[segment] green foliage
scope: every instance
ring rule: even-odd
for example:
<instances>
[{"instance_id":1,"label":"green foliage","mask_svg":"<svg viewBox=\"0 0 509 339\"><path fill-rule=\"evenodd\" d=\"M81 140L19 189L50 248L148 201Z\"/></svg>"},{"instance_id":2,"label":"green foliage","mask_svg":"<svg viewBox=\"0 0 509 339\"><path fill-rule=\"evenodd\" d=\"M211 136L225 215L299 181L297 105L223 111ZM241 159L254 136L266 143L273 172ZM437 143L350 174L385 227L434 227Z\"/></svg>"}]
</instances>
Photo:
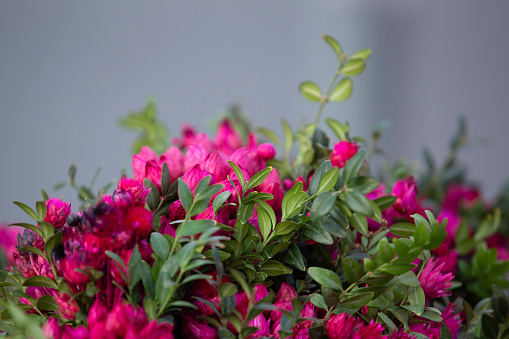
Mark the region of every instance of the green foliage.
<instances>
[{"instance_id":1,"label":"green foliage","mask_svg":"<svg viewBox=\"0 0 509 339\"><path fill-rule=\"evenodd\" d=\"M120 119L119 124L124 128L139 132L139 136L132 144L131 148L133 154L139 153L142 146L147 146L156 152L161 153L165 152L169 145L169 134L165 125L159 120L155 101L149 100L143 109L137 112L130 112L127 116Z\"/></svg>"}]
</instances>

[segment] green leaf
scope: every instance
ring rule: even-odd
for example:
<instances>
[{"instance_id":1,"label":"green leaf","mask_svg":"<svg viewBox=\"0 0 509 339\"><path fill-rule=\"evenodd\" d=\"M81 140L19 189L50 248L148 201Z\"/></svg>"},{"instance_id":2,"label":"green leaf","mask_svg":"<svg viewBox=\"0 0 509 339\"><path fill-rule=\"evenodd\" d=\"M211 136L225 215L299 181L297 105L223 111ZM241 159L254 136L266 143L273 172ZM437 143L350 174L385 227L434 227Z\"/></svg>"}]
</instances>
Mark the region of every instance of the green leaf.
<instances>
[{"instance_id":1,"label":"green leaf","mask_svg":"<svg viewBox=\"0 0 509 339\"><path fill-rule=\"evenodd\" d=\"M380 270L389 274L393 275L397 275L405 273L409 271L415 267L415 265L413 264L405 264L391 263L384 267L380 268Z\"/></svg>"},{"instance_id":2,"label":"green leaf","mask_svg":"<svg viewBox=\"0 0 509 339\"><path fill-rule=\"evenodd\" d=\"M356 76L363 72L365 68L366 64L364 60L360 58L351 58L341 67L340 72L341 73L348 76Z\"/></svg>"},{"instance_id":3,"label":"green leaf","mask_svg":"<svg viewBox=\"0 0 509 339\"><path fill-rule=\"evenodd\" d=\"M317 267L310 267L308 270L308 274L317 282L321 285L335 290L342 290L342 283L340 279L337 274L329 270L323 268Z\"/></svg>"},{"instance_id":4,"label":"green leaf","mask_svg":"<svg viewBox=\"0 0 509 339\"><path fill-rule=\"evenodd\" d=\"M141 279L143 272L141 255L139 251L139 246L136 244L130 255L127 266L129 275L129 288L132 289L136 286Z\"/></svg>"},{"instance_id":5,"label":"green leaf","mask_svg":"<svg viewBox=\"0 0 509 339\"><path fill-rule=\"evenodd\" d=\"M267 274L267 276L276 276L286 274L291 274L292 270L281 263L277 261L273 260L269 260L263 264L258 270L260 272Z\"/></svg>"},{"instance_id":6,"label":"green leaf","mask_svg":"<svg viewBox=\"0 0 509 339\"><path fill-rule=\"evenodd\" d=\"M192 193L188 186L182 179L183 178L178 178L178 194L182 204L186 212L190 211L192 205L193 199Z\"/></svg>"},{"instance_id":7,"label":"green leaf","mask_svg":"<svg viewBox=\"0 0 509 339\"><path fill-rule=\"evenodd\" d=\"M354 191L346 191L345 196L346 202L352 211L357 212L361 214L369 217L373 217L374 213L372 209L371 203L369 199L361 193Z\"/></svg>"},{"instance_id":8,"label":"green leaf","mask_svg":"<svg viewBox=\"0 0 509 339\"><path fill-rule=\"evenodd\" d=\"M398 280L401 284L412 287L419 287L420 285L420 283L414 272L410 270L410 271L407 272L398 276Z\"/></svg>"},{"instance_id":9,"label":"green leaf","mask_svg":"<svg viewBox=\"0 0 509 339\"><path fill-rule=\"evenodd\" d=\"M284 257L285 261L290 264L294 266L298 269L302 271L306 270L304 259L301 252L298 247L295 243L291 243L289 247L287 252Z\"/></svg>"},{"instance_id":10,"label":"green leaf","mask_svg":"<svg viewBox=\"0 0 509 339\"><path fill-rule=\"evenodd\" d=\"M321 163L313 175L313 176L310 181L308 189L308 192L310 196L317 194L320 183L323 176L326 173L332 169L332 166L330 160L326 160Z\"/></svg>"},{"instance_id":11,"label":"green leaf","mask_svg":"<svg viewBox=\"0 0 509 339\"><path fill-rule=\"evenodd\" d=\"M203 232L213 227L217 223L213 220L207 219L200 219L196 220L188 220L178 226L176 233L177 237L181 237L195 235Z\"/></svg>"},{"instance_id":12,"label":"green leaf","mask_svg":"<svg viewBox=\"0 0 509 339\"><path fill-rule=\"evenodd\" d=\"M342 49L339 43L336 39L329 35L325 35L325 34L321 36L334 51L339 59L340 59L343 52L342 53Z\"/></svg>"},{"instance_id":13,"label":"green leaf","mask_svg":"<svg viewBox=\"0 0 509 339\"><path fill-rule=\"evenodd\" d=\"M345 183L349 188L349 186L357 175L362 166L364 162L364 159L366 155L366 150L362 149L357 152L353 157L349 159L344 168L343 177Z\"/></svg>"},{"instance_id":14,"label":"green leaf","mask_svg":"<svg viewBox=\"0 0 509 339\"><path fill-rule=\"evenodd\" d=\"M438 339L452 339L452 336L445 322L442 322L441 324L440 333L440 338Z\"/></svg>"},{"instance_id":15,"label":"green leaf","mask_svg":"<svg viewBox=\"0 0 509 339\"><path fill-rule=\"evenodd\" d=\"M119 265L119 268L121 268L126 271L127 271L127 268L124 261L119 255L114 252L110 251L105 251L105 254L113 260Z\"/></svg>"},{"instance_id":16,"label":"green leaf","mask_svg":"<svg viewBox=\"0 0 509 339\"><path fill-rule=\"evenodd\" d=\"M18 251L23 251L33 253L40 256L46 260L48 259L44 253L39 249L32 246L26 246L18 249Z\"/></svg>"},{"instance_id":17,"label":"green leaf","mask_svg":"<svg viewBox=\"0 0 509 339\"><path fill-rule=\"evenodd\" d=\"M374 296L374 292L367 292L358 294L355 295L341 300L339 304L340 306L351 309L358 309L366 305L372 300Z\"/></svg>"},{"instance_id":18,"label":"green leaf","mask_svg":"<svg viewBox=\"0 0 509 339\"><path fill-rule=\"evenodd\" d=\"M294 140L294 136L291 128L287 121L284 119L281 120L281 121L283 128L285 139L285 153L288 154L291 150Z\"/></svg>"},{"instance_id":19,"label":"green leaf","mask_svg":"<svg viewBox=\"0 0 509 339\"><path fill-rule=\"evenodd\" d=\"M38 221L38 226L40 227L44 241L46 241L53 235L54 231L54 227L50 223L42 221Z\"/></svg>"},{"instance_id":20,"label":"green leaf","mask_svg":"<svg viewBox=\"0 0 509 339\"><path fill-rule=\"evenodd\" d=\"M379 185L379 181L375 179L370 177L362 176L358 176L353 179L353 180L349 186L349 188L352 188L361 193L366 194L371 192L376 189Z\"/></svg>"},{"instance_id":21,"label":"green leaf","mask_svg":"<svg viewBox=\"0 0 509 339\"><path fill-rule=\"evenodd\" d=\"M169 193L169 189L171 185L171 179L168 167L168 163L164 162L162 167L161 178L161 188L163 196L165 196Z\"/></svg>"},{"instance_id":22,"label":"green leaf","mask_svg":"<svg viewBox=\"0 0 509 339\"><path fill-rule=\"evenodd\" d=\"M393 249L388 242L387 238L384 238L379 241L378 245L378 249L384 262L386 263L390 262L394 257L395 253L394 247Z\"/></svg>"},{"instance_id":23,"label":"green leaf","mask_svg":"<svg viewBox=\"0 0 509 339\"><path fill-rule=\"evenodd\" d=\"M8 226L19 226L30 230L34 232L42 237L42 233L40 229L36 226L31 224L25 223L12 223L7 225Z\"/></svg>"},{"instance_id":24,"label":"green leaf","mask_svg":"<svg viewBox=\"0 0 509 339\"><path fill-rule=\"evenodd\" d=\"M379 206L380 210L384 211L385 210L392 206L397 199L397 197L396 196L388 195L386 196L385 196L375 199L374 202Z\"/></svg>"},{"instance_id":25,"label":"green leaf","mask_svg":"<svg viewBox=\"0 0 509 339\"><path fill-rule=\"evenodd\" d=\"M310 300L313 305L322 309L328 310L328 307L325 301L323 296L317 293L315 293L311 295Z\"/></svg>"},{"instance_id":26,"label":"green leaf","mask_svg":"<svg viewBox=\"0 0 509 339\"><path fill-rule=\"evenodd\" d=\"M219 209L231 195L231 192L229 191L224 191L216 196L213 202L212 206L215 212L217 212Z\"/></svg>"},{"instance_id":27,"label":"green leaf","mask_svg":"<svg viewBox=\"0 0 509 339\"><path fill-rule=\"evenodd\" d=\"M35 220L38 221L39 219L37 215L33 209L26 205L20 202L14 201L13 203L19 207L26 213Z\"/></svg>"},{"instance_id":28,"label":"green leaf","mask_svg":"<svg viewBox=\"0 0 509 339\"><path fill-rule=\"evenodd\" d=\"M237 289L235 285L231 283L224 283L219 286L219 295L223 298L231 296L236 294L237 293Z\"/></svg>"},{"instance_id":29,"label":"green leaf","mask_svg":"<svg viewBox=\"0 0 509 339\"><path fill-rule=\"evenodd\" d=\"M310 101L318 102L321 101L322 97L321 91L318 85L315 83L311 81L304 81L299 84L299 89L304 98L305 98Z\"/></svg>"},{"instance_id":30,"label":"green leaf","mask_svg":"<svg viewBox=\"0 0 509 339\"><path fill-rule=\"evenodd\" d=\"M315 223L309 224L303 229L303 234L308 237L319 243L326 245L331 245L334 243L333 239L329 233L323 228L319 222Z\"/></svg>"},{"instance_id":31,"label":"green leaf","mask_svg":"<svg viewBox=\"0 0 509 339\"><path fill-rule=\"evenodd\" d=\"M36 208L38 216L38 220L44 220L45 217L47 212L47 208L44 202L40 201L37 201L36 204Z\"/></svg>"},{"instance_id":32,"label":"green leaf","mask_svg":"<svg viewBox=\"0 0 509 339\"><path fill-rule=\"evenodd\" d=\"M34 286L51 288L56 289L58 290L58 286L55 281L47 277L43 276L32 276L32 277L24 281L23 286Z\"/></svg>"},{"instance_id":33,"label":"green leaf","mask_svg":"<svg viewBox=\"0 0 509 339\"><path fill-rule=\"evenodd\" d=\"M52 296L48 295L45 295L36 300L38 301L36 303L37 308L38 308L45 311L56 311L60 310L60 306L56 303Z\"/></svg>"},{"instance_id":34,"label":"green leaf","mask_svg":"<svg viewBox=\"0 0 509 339\"><path fill-rule=\"evenodd\" d=\"M61 244L62 244L62 240L63 234L62 232L56 232L47 240L44 249L45 247L45 252L47 256L47 258L52 259L52 253L53 249Z\"/></svg>"},{"instance_id":35,"label":"green leaf","mask_svg":"<svg viewBox=\"0 0 509 339\"><path fill-rule=\"evenodd\" d=\"M349 218L349 222L351 226L362 234L367 234L368 230L368 226L366 217L362 215L357 213L353 213L351 217Z\"/></svg>"},{"instance_id":36,"label":"green leaf","mask_svg":"<svg viewBox=\"0 0 509 339\"><path fill-rule=\"evenodd\" d=\"M290 221L285 221L278 223L275 228L275 234L278 235L283 235L287 234L291 232L296 228L297 224L297 223Z\"/></svg>"},{"instance_id":37,"label":"green leaf","mask_svg":"<svg viewBox=\"0 0 509 339\"><path fill-rule=\"evenodd\" d=\"M152 211L156 210L157 207L159 203L160 199L159 193L157 188L151 180L147 178L145 178L143 182L143 186L150 189L150 192L147 198L147 204Z\"/></svg>"},{"instance_id":38,"label":"green leaf","mask_svg":"<svg viewBox=\"0 0 509 339\"><path fill-rule=\"evenodd\" d=\"M364 268L361 263L358 262L358 261L348 257L346 257L343 261L343 271L346 278L350 283L355 283L361 279L364 274Z\"/></svg>"},{"instance_id":39,"label":"green leaf","mask_svg":"<svg viewBox=\"0 0 509 339\"><path fill-rule=\"evenodd\" d=\"M425 299L425 295L423 290L421 286L417 286L419 287L411 287L409 290L408 299L411 305L414 306L418 306L418 308L416 312L415 313L419 316L423 315L426 300Z\"/></svg>"},{"instance_id":40,"label":"green leaf","mask_svg":"<svg viewBox=\"0 0 509 339\"><path fill-rule=\"evenodd\" d=\"M352 80L348 77L346 77L339 81L329 97L329 101L338 102L339 102L343 101L347 99L351 96L353 89L353 84Z\"/></svg>"},{"instance_id":41,"label":"green leaf","mask_svg":"<svg viewBox=\"0 0 509 339\"><path fill-rule=\"evenodd\" d=\"M339 168L337 167L333 167L333 168L324 174L320 180L317 193L319 194L326 191L333 189L339 177Z\"/></svg>"},{"instance_id":42,"label":"green leaf","mask_svg":"<svg viewBox=\"0 0 509 339\"><path fill-rule=\"evenodd\" d=\"M396 328L396 326L392 320L385 314L379 311L378 316L384 324L385 323L393 332Z\"/></svg>"},{"instance_id":43,"label":"green leaf","mask_svg":"<svg viewBox=\"0 0 509 339\"><path fill-rule=\"evenodd\" d=\"M350 59L361 59L365 60L369 59L372 53L371 49L363 49L358 51L357 51L350 56Z\"/></svg>"},{"instance_id":44,"label":"green leaf","mask_svg":"<svg viewBox=\"0 0 509 339\"><path fill-rule=\"evenodd\" d=\"M269 166L269 167L266 168L256 173L251 177L246 186L246 190L248 190L257 186L261 184L268 176L271 172L273 168Z\"/></svg>"},{"instance_id":45,"label":"green leaf","mask_svg":"<svg viewBox=\"0 0 509 339\"><path fill-rule=\"evenodd\" d=\"M275 132L267 128L261 127L256 127L254 130L258 133L262 134L264 136L276 144L281 144L281 141L278 136Z\"/></svg>"},{"instance_id":46,"label":"green leaf","mask_svg":"<svg viewBox=\"0 0 509 339\"><path fill-rule=\"evenodd\" d=\"M415 232L417 227L413 224L408 222L402 222L394 224L390 227L390 231L395 235L399 237L408 237L413 236Z\"/></svg>"},{"instance_id":47,"label":"green leaf","mask_svg":"<svg viewBox=\"0 0 509 339\"><path fill-rule=\"evenodd\" d=\"M429 234L427 229L424 223L419 223L414 234L414 240L416 244L417 245L422 246L426 244L428 242L429 238Z\"/></svg>"},{"instance_id":48,"label":"green leaf","mask_svg":"<svg viewBox=\"0 0 509 339\"><path fill-rule=\"evenodd\" d=\"M159 233L155 232L150 235L150 242L152 249L157 256L163 261L166 261L169 255L170 249L170 245L165 236Z\"/></svg>"},{"instance_id":49,"label":"green leaf","mask_svg":"<svg viewBox=\"0 0 509 339\"><path fill-rule=\"evenodd\" d=\"M234 163L232 161L228 160L228 162L236 175L241 185L242 189L244 189L246 183L242 172L238 166Z\"/></svg>"},{"instance_id":50,"label":"green leaf","mask_svg":"<svg viewBox=\"0 0 509 339\"><path fill-rule=\"evenodd\" d=\"M328 191L321 193L315 198L311 207L310 217L313 222L316 222L329 213L329 211L333 208L337 198L339 192Z\"/></svg>"}]
</instances>

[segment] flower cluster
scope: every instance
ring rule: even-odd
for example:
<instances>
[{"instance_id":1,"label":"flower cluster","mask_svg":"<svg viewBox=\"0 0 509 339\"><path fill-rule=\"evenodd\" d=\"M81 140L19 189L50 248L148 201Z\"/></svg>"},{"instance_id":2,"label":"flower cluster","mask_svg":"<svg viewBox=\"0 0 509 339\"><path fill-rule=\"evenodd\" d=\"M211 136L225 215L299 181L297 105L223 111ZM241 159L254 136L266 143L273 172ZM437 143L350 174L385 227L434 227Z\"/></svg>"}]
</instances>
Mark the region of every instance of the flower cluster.
<instances>
[{"instance_id":1,"label":"flower cluster","mask_svg":"<svg viewBox=\"0 0 509 339\"><path fill-rule=\"evenodd\" d=\"M101 191L96 195L70 181L84 198L85 207L74 211L69 203L42 193L43 200L37 202L35 208L16 202L36 223L18 222L19 233L1 239L8 261L0 283L0 330L36 338L265 338L382 338L389 339L424 338L494 337L509 332L509 299L502 289L508 287L509 262L503 225L507 220L502 208L509 198L490 204L483 202L480 191L464 181L452 160L421 178L400 164L389 170L388 180L382 183L370 173L370 156L377 147L350 136L349 125L329 118L325 121L338 140L330 146L330 136L315 123L294 130L284 121L284 143L276 134L264 131L275 143L261 142L249 128L242 134L238 126L249 126L237 116L222 119L213 138L186 125L170 145L144 145L132 157L133 177L121 177L111 195ZM352 77L361 73L371 52L363 49L348 57L334 38L323 36L338 56L339 67L325 93L311 80L299 85L304 98L320 103L316 122L326 102L346 100L352 91ZM143 128L151 128L154 116L142 113L136 121L151 116ZM448 159L456 159L457 146ZM153 149L166 149L161 155Z\"/></svg>"}]
</instances>

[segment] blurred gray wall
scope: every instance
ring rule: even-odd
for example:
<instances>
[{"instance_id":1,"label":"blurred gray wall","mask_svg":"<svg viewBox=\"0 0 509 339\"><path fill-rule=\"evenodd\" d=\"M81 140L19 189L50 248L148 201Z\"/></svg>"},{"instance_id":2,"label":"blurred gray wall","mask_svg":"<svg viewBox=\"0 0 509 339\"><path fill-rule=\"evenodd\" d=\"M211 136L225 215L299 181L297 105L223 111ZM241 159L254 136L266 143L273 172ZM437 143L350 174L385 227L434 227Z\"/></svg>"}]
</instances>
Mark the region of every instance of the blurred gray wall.
<instances>
[{"instance_id":1,"label":"blurred gray wall","mask_svg":"<svg viewBox=\"0 0 509 339\"><path fill-rule=\"evenodd\" d=\"M509 50L509 2L448 0L444 1L259 1L245 2L227 1L146 2L118 1L54 2L0 1L0 220L6 222L27 221L27 217L10 202L17 200L33 205L41 189L77 204L74 192L67 189L55 192L52 188L56 182L65 180L70 163L78 164L77 181L88 184L98 165L104 166L97 182L101 184L118 177L123 166L131 173L129 143L136 135L118 128L117 120L129 111L142 108L148 98L155 98L162 118L176 137L182 123L189 122L205 130L207 119L236 101L241 104L255 125L267 125L279 131L279 118L291 120L294 126L304 118L312 120L317 108L300 97L296 87L301 80L313 80L325 87L336 66L335 57L320 37L324 32L335 36L347 51L370 47L374 51L364 74L355 80L354 95L348 102L328 105L324 115L351 121L354 134L366 136L383 119L393 122L382 143L392 159L402 154L411 161L422 161L421 150L426 145L442 159L460 112L467 116L472 136L485 138L488 145L465 152L461 159L470 166L472 178L482 183L491 196L503 180L509 177L507 151L509 144L507 109L509 105L509 68L506 61Z\"/></svg>"}]
</instances>

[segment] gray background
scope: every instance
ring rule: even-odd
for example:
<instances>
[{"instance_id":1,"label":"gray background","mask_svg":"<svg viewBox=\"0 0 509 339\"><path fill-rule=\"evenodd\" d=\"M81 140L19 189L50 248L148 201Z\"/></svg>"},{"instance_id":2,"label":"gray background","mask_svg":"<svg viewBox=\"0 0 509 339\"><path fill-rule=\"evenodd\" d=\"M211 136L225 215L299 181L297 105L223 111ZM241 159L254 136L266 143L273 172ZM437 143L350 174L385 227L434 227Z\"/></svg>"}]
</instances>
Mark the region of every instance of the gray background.
<instances>
[{"instance_id":1,"label":"gray background","mask_svg":"<svg viewBox=\"0 0 509 339\"><path fill-rule=\"evenodd\" d=\"M235 101L241 104L255 125L266 125L280 132L279 121L283 116L295 125L304 118L313 119L317 108L300 97L296 87L301 80L313 80L325 87L336 66L335 57L320 37L324 32L335 36L348 52L368 47L374 51L365 73L354 81L354 95L348 102L328 105L324 115L351 121L354 134L366 136L382 120L392 120L382 144L392 159L402 155L413 162L422 161L421 150L427 145L441 160L461 111L468 119L472 136L485 138L485 146L463 153L462 160L470 166L472 178L482 183L489 197L509 175L507 153L509 143L507 109L509 105L509 68L506 64L509 51L509 2L505 1L334 1L220 1L142 2L116 1L56 2L0 1L0 8L0 221L29 221L11 202L17 200L33 205L41 187L77 205L74 192L66 189L56 192L51 189L55 183L65 179L71 162L79 165L77 181L88 184L98 165L104 166L98 184L118 177L123 166L131 173L129 143L136 135L118 128L117 121L129 111L142 108L148 98L156 98L161 116L175 137L184 121L194 124L204 131L208 119Z\"/></svg>"}]
</instances>

